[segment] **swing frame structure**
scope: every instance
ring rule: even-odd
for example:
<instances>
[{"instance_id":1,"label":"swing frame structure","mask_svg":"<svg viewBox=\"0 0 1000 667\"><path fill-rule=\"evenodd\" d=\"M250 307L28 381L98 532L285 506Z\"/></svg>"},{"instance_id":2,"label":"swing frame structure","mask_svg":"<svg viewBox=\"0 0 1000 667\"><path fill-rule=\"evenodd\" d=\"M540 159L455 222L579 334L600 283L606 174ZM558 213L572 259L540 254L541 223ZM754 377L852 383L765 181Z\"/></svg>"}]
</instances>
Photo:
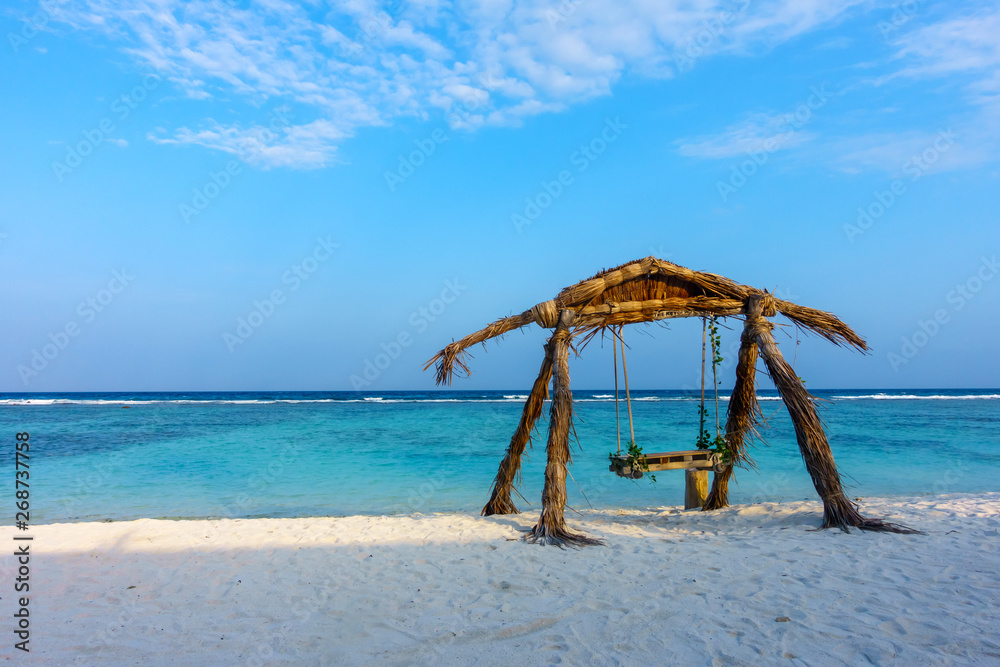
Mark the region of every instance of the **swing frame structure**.
<instances>
[{"instance_id":1,"label":"swing frame structure","mask_svg":"<svg viewBox=\"0 0 1000 667\"><path fill-rule=\"evenodd\" d=\"M705 429L705 382L707 317L703 317L701 379L698 449L650 453L642 453L641 460L635 460L631 454L621 455L621 424L619 404L620 396L618 381L618 343L621 342L621 358L624 375L625 390L631 446L636 443L625 352L626 346L623 336L623 326L619 325L616 330L611 327L613 356L617 454L610 456L609 470L621 477L636 479L642 478L644 472L654 472L683 469L696 473L694 477L688 476L685 495L685 509L702 508L708 496L694 487L702 484L700 475L707 475L707 469L722 474L724 465L718 452L708 446L708 440L702 437L708 433ZM719 422L719 401L717 369L715 360L717 355L714 319L713 315L712 353L713 357L713 385L717 439L721 437ZM750 458L746 457L744 463L752 464Z\"/></svg>"},{"instance_id":2,"label":"swing frame structure","mask_svg":"<svg viewBox=\"0 0 1000 667\"><path fill-rule=\"evenodd\" d=\"M772 334L775 325L768 320L780 313L796 326L819 335L837 346L848 346L864 352L868 349L864 340L833 314L777 299L767 291L740 284L719 275L692 270L654 257L648 257L606 270L561 291L554 299L542 302L517 315L501 318L482 329L448 345L427 362L424 371L435 365L437 385L450 385L456 372L468 375L468 348L532 324L554 330L545 344L542 363L492 486L491 495L481 514L487 515L519 513L510 497L520 479L521 460L552 388L542 509L536 525L524 536L531 543L579 546L602 542L569 530L565 521L567 465L571 462L569 436L573 423L568 358L575 339L584 347L594 336L614 327L685 317L734 317L744 321L734 387L729 403L724 436L730 456L728 464L716 474L703 510L713 510L728 506L728 485L736 466L747 467L747 444L761 415L756 396L756 365L760 357L791 417L802 458L825 508L822 526L893 532L916 532L904 526L862 516L857 505L847 498L816 407L816 401L780 352Z\"/></svg>"}]
</instances>

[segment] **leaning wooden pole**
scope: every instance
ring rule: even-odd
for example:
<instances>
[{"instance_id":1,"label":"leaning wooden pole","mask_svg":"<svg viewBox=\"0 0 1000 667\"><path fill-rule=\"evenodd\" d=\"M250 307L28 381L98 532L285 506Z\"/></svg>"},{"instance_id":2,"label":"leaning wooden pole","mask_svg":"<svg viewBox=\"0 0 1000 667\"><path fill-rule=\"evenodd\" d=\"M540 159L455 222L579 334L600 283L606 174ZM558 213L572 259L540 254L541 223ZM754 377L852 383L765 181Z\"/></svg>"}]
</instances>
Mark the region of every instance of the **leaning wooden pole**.
<instances>
[{"instance_id":1,"label":"leaning wooden pole","mask_svg":"<svg viewBox=\"0 0 1000 667\"><path fill-rule=\"evenodd\" d=\"M521 460L526 447L530 443L533 430L543 411L544 403L548 398L548 386L552 376L553 360L552 345L548 342L545 346L545 354L539 374L525 403L519 423L500 465L494 481L491 496L482 511L482 515L487 516L498 514L515 514L519 512L511 500L511 492L515 484L520 481L520 472Z\"/></svg>"},{"instance_id":2,"label":"leaning wooden pole","mask_svg":"<svg viewBox=\"0 0 1000 667\"><path fill-rule=\"evenodd\" d=\"M821 528L839 527L846 532L853 526L865 530L904 533L914 533L919 532L901 525L885 522L879 519L869 519L861 515L857 506L847 498L843 490L839 473L815 406L814 400L779 350L771 333L774 325L762 317L749 326L752 335L758 346L769 375L779 392L792 420L801 454L816 489L824 505L824 520Z\"/></svg>"},{"instance_id":3,"label":"leaning wooden pole","mask_svg":"<svg viewBox=\"0 0 1000 667\"><path fill-rule=\"evenodd\" d=\"M602 542L569 531L565 523L564 514L567 496L566 489L567 466L570 461L569 440L572 416L572 395L569 383L568 359L571 334L569 329L575 315L569 310L563 310L549 344L552 348L553 366L553 396L550 411L550 423L547 446L547 461L542 499L542 510L536 526L525 535L525 540L531 543L579 546Z\"/></svg>"},{"instance_id":4,"label":"leaning wooden pole","mask_svg":"<svg viewBox=\"0 0 1000 667\"><path fill-rule=\"evenodd\" d=\"M752 333L753 327L761 317L763 309L762 295L753 295L747 299L744 328L742 334L737 366L735 383L729 404L725 437L729 458L727 465L714 475L712 488L702 510L715 510L728 506L728 486L736 465L747 460L746 447L746 437L755 424L760 411L756 395L755 371L758 354L758 348Z\"/></svg>"}]
</instances>

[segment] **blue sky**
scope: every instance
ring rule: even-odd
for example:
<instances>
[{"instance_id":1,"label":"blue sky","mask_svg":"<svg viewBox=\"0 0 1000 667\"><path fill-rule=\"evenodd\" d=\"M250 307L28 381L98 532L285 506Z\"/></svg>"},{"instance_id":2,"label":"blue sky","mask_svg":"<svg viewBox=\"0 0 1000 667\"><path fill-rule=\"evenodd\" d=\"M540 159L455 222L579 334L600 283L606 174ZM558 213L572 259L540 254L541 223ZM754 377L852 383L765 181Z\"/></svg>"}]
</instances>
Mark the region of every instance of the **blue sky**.
<instances>
[{"instance_id":1,"label":"blue sky","mask_svg":"<svg viewBox=\"0 0 1000 667\"><path fill-rule=\"evenodd\" d=\"M1000 10L995 3L769 2L514 2L322 3L69 0L7 5L0 16L0 145L5 158L0 165L0 391L424 389L434 386L422 363L443 345L504 315L518 312L603 268L652 254L692 268L712 271L839 315L872 343L868 357L789 332L778 339L811 388L999 386L1000 254ZM628 330L630 379L637 388L677 388L695 385L700 363L700 322L688 321ZM526 388L536 374L546 332L534 327L474 353L473 375L455 388ZM575 387L611 386L611 351L593 344L570 364ZM732 321L724 345L735 341L740 323Z\"/></svg>"}]
</instances>

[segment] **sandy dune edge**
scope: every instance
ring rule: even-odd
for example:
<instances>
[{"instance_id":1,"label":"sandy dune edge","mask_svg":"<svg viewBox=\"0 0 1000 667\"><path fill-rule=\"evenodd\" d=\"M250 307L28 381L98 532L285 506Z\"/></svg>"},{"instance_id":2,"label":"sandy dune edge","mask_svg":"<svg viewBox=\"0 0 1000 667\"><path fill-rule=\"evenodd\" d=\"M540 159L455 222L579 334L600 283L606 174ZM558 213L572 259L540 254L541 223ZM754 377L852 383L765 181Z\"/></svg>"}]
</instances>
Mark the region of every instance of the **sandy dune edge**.
<instances>
[{"instance_id":1,"label":"sandy dune edge","mask_svg":"<svg viewBox=\"0 0 1000 667\"><path fill-rule=\"evenodd\" d=\"M927 534L912 536L814 531L822 512L818 501L740 506L714 513L682 512L668 508L652 511L589 511L568 516L572 527L607 541L607 546L575 551L529 545L517 540L537 514L484 518L462 514L368 517L58 524L33 528L31 662L163 664L504 664L516 663L673 664L1000 664L1000 494L864 500L864 512L920 527ZM11 556L2 560L2 617L10 620L14 609ZM12 545L13 528L3 527L0 538ZM4 641L3 656L11 657L13 641Z\"/></svg>"}]
</instances>

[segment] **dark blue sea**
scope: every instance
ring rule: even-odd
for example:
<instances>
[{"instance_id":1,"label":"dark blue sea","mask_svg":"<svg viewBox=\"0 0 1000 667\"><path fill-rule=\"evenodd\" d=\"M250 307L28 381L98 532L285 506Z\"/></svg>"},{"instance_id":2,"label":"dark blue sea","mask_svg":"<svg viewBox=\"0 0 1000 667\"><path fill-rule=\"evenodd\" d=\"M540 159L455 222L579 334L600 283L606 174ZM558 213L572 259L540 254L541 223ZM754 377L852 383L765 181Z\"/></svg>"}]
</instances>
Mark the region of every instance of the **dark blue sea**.
<instances>
[{"instance_id":1,"label":"dark blue sea","mask_svg":"<svg viewBox=\"0 0 1000 667\"><path fill-rule=\"evenodd\" d=\"M15 432L30 432L31 523L148 518L283 517L478 511L488 498L490 485L516 426L526 391L432 391L368 393L332 392L0 394L3 475L13 489ZM852 497L1000 491L1000 390L815 391L835 457ZM608 471L608 453L616 449L615 404L612 390L576 390L569 506L641 508L673 506L683 503L683 473L675 471L657 473L657 481L620 479ZM766 423L752 451L758 470L739 470L730 491L732 503L816 499L798 451L787 412L774 393L760 394ZM636 442L647 452L693 449L698 429L698 398L682 391L634 391L632 397ZM546 413L523 471L519 508L538 508L543 480ZM628 422L621 402L623 440L628 440ZM715 404L708 405L713 431ZM719 407L724 426L726 400Z\"/></svg>"}]
</instances>

